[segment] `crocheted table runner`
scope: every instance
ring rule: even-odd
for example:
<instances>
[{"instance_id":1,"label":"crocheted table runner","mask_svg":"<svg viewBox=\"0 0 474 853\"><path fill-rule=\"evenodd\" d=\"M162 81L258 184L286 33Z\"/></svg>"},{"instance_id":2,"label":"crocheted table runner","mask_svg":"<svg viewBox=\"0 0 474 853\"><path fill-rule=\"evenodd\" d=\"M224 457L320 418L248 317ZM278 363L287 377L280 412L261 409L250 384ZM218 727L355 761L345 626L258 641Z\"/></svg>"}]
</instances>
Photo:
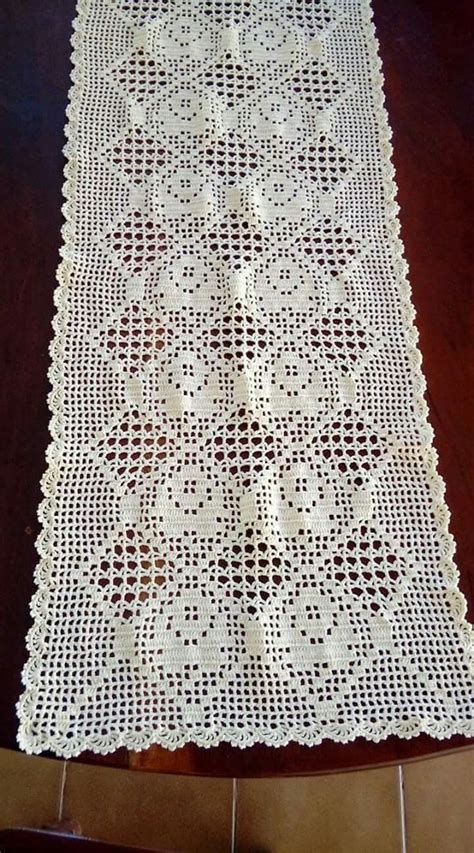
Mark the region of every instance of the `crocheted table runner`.
<instances>
[{"instance_id":1,"label":"crocheted table runner","mask_svg":"<svg viewBox=\"0 0 474 853\"><path fill-rule=\"evenodd\" d=\"M41 510L40 561L19 716L21 748L70 756L88 748L99 752L150 745L286 743L414 735L423 731L438 737L470 731L469 629L452 559L453 547L427 412L414 319L400 240L381 74L369 0L79 0L73 40L74 75L68 114L64 244L58 278L51 373L51 437Z\"/></svg>"}]
</instances>

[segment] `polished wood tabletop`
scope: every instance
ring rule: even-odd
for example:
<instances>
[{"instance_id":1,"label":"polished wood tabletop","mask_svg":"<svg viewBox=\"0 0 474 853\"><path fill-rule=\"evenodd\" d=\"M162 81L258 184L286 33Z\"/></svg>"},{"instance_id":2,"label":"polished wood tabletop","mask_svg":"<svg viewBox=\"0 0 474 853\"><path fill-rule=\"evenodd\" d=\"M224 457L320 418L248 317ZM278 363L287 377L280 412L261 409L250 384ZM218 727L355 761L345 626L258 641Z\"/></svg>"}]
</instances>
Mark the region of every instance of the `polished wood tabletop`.
<instances>
[{"instance_id":1,"label":"polished wood tabletop","mask_svg":"<svg viewBox=\"0 0 474 853\"><path fill-rule=\"evenodd\" d=\"M48 436L47 373L55 276L60 242L65 108L70 74L70 32L75 0L2 0L0 7L0 42L2 70L0 83L1 147L1 293L0 526L0 746L16 749L16 704L21 688L20 675L26 656L24 638L30 624L29 600L33 592L34 542L39 530L36 515ZM470 225L473 215L471 172L473 131L468 68L474 25L474 6L470 0L372 0L384 66L386 101L393 133L403 239L410 268L430 410L451 517L451 530L456 539L460 584L472 614L474 601L473 407L470 392L474 350L472 330L472 263ZM391 737L377 744L358 739L347 745L326 741L314 748L293 744L280 748L257 746L241 750L225 744L207 750L190 744L173 752L155 746L139 754L120 750L108 756L81 755L80 760L166 772L195 773L232 776L319 773L406 760L470 745L461 735L442 742L423 735L408 740Z\"/></svg>"}]
</instances>

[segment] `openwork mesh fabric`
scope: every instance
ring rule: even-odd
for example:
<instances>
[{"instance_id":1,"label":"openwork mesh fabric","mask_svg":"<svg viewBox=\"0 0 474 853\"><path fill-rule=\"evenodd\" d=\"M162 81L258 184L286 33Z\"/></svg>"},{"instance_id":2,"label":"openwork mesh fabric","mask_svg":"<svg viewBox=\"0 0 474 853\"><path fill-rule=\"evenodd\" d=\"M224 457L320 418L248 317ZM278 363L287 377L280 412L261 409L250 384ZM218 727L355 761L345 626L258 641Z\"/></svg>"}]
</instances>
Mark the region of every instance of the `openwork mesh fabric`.
<instances>
[{"instance_id":1,"label":"openwork mesh fabric","mask_svg":"<svg viewBox=\"0 0 474 853\"><path fill-rule=\"evenodd\" d=\"M286 743L414 735L423 731L438 737L470 731L469 629L452 559L453 547L427 412L414 319L401 244L380 67L369 0L79 0L75 24L73 85L68 113L64 244L58 278L51 373L52 436L40 515L43 526L24 692L19 705L21 747L33 752L49 749L67 757L87 748L102 752L150 745Z\"/></svg>"}]
</instances>

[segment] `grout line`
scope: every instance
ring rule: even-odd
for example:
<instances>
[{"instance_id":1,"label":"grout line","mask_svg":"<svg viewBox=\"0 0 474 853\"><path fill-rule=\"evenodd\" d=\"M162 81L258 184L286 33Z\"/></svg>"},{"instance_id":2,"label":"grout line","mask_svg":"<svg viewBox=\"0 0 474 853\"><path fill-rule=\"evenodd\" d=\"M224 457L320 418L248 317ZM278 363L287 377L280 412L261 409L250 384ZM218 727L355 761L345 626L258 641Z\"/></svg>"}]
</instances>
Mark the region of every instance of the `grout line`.
<instances>
[{"instance_id":1,"label":"grout line","mask_svg":"<svg viewBox=\"0 0 474 853\"><path fill-rule=\"evenodd\" d=\"M239 782L238 778L233 777L232 798L232 808L231 853L236 853L237 849L237 828L238 806Z\"/></svg>"},{"instance_id":2,"label":"grout line","mask_svg":"<svg viewBox=\"0 0 474 853\"><path fill-rule=\"evenodd\" d=\"M67 769L68 761L64 759L62 766L62 774L61 779L59 799L58 808L58 820L59 824L63 819L64 805L65 790L67 773Z\"/></svg>"},{"instance_id":3,"label":"grout line","mask_svg":"<svg viewBox=\"0 0 474 853\"><path fill-rule=\"evenodd\" d=\"M403 765L398 765L398 783L399 805L400 824L401 846L401 853L407 853L407 843L406 820L405 797L404 772Z\"/></svg>"}]
</instances>

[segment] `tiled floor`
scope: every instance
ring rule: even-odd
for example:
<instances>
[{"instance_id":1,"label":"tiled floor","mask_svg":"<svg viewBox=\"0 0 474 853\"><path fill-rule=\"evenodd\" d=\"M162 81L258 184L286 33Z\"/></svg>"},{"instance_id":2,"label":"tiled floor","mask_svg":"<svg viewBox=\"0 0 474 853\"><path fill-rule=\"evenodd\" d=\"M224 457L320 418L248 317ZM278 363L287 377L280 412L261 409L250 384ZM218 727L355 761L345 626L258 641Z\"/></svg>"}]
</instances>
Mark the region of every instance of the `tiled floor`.
<instances>
[{"instance_id":1,"label":"tiled floor","mask_svg":"<svg viewBox=\"0 0 474 853\"><path fill-rule=\"evenodd\" d=\"M474 849L474 749L405 766L401 775L397 767L318 777L238 780L171 776L111 769L26 756L0 749L0 826L38 826L56 820L60 815L80 821L84 834L116 843L164 848L185 853L322 853L471 853ZM400 816L400 781L404 779L406 836Z\"/></svg>"},{"instance_id":2,"label":"tiled floor","mask_svg":"<svg viewBox=\"0 0 474 853\"><path fill-rule=\"evenodd\" d=\"M396 853L400 850L399 811L396 767L370 771L331 775L325 777L243 780L239 784L238 839L238 853L254 853L258 850L274 853L287 853L294 850L300 853L312 853L316 850L361 853L379 850L384 853ZM384 837L382 847L379 842L382 833Z\"/></svg>"}]
</instances>

